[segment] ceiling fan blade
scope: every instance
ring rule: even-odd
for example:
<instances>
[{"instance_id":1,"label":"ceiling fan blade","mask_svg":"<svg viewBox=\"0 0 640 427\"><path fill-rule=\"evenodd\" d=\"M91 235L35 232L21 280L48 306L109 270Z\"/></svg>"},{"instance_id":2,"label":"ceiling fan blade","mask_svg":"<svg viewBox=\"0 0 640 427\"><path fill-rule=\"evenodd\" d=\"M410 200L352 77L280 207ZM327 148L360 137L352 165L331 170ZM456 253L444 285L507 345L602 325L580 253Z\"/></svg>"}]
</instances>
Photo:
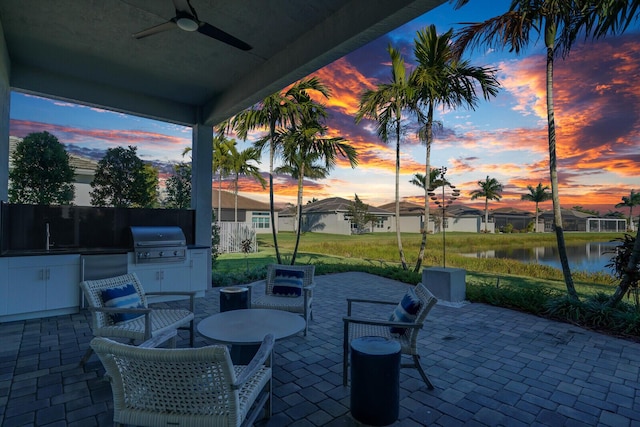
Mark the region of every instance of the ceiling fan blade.
<instances>
[{"instance_id":1,"label":"ceiling fan blade","mask_svg":"<svg viewBox=\"0 0 640 427\"><path fill-rule=\"evenodd\" d=\"M137 39L140 39L149 36L176 28L175 18L162 24L157 25L133 34L132 36Z\"/></svg>"},{"instance_id":2,"label":"ceiling fan blade","mask_svg":"<svg viewBox=\"0 0 640 427\"><path fill-rule=\"evenodd\" d=\"M196 12L195 11L190 3L190 0L173 0L174 7L176 11L178 11L188 13L197 18Z\"/></svg>"},{"instance_id":3,"label":"ceiling fan blade","mask_svg":"<svg viewBox=\"0 0 640 427\"><path fill-rule=\"evenodd\" d=\"M251 50L252 46L237 38L223 31L216 27L201 21L197 31L212 38L216 39L232 46L245 51Z\"/></svg>"}]
</instances>

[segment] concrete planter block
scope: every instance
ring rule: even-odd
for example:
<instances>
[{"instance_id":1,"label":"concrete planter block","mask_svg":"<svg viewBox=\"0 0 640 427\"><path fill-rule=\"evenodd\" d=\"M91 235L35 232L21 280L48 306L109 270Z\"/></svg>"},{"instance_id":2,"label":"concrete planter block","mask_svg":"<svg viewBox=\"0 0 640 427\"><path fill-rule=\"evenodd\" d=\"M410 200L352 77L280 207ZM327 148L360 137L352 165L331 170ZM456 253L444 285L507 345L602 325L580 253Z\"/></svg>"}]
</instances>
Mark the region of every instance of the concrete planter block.
<instances>
[{"instance_id":1,"label":"concrete planter block","mask_svg":"<svg viewBox=\"0 0 640 427\"><path fill-rule=\"evenodd\" d=\"M466 297L466 271L463 269L455 268L433 267L422 270L422 282L427 289L440 301L456 303L463 303Z\"/></svg>"}]
</instances>

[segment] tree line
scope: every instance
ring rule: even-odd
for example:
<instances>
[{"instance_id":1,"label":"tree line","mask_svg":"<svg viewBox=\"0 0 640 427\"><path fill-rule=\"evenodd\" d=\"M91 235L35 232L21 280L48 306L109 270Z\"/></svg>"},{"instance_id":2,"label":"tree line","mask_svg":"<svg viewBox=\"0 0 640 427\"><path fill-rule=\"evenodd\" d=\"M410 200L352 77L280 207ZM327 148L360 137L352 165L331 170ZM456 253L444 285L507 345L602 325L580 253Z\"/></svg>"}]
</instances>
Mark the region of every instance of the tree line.
<instances>
[{"instance_id":1,"label":"tree line","mask_svg":"<svg viewBox=\"0 0 640 427\"><path fill-rule=\"evenodd\" d=\"M91 184L90 198L92 206L99 206L151 208L157 207L176 208L189 208L191 203L191 164L182 162L174 165L172 174L166 181L166 195L161 199L159 191L159 173L157 168L143 161L138 157L135 146L109 148L98 163ZM51 205L72 205L75 197L75 171L70 162L70 158L63 144L51 133L45 131L30 134L17 144L11 158L13 166L9 172L9 202L16 203Z\"/></svg>"}]
</instances>

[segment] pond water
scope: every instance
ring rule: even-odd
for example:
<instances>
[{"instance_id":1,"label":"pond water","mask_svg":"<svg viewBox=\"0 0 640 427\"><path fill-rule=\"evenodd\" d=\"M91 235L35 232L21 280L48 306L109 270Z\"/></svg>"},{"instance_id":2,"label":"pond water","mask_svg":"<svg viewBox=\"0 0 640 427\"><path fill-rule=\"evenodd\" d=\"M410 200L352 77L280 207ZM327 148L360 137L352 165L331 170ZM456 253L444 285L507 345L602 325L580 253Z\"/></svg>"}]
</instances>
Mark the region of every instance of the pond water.
<instances>
[{"instance_id":1,"label":"pond water","mask_svg":"<svg viewBox=\"0 0 640 427\"><path fill-rule=\"evenodd\" d=\"M600 272L611 274L611 269L605 266L610 262L613 255L612 251L621 243L618 242L592 242L584 244L567 246L567 250L570 266L572 271L583 271L591 273ZM535 263L561 269L558 253L557 246L552 246L548 247L541 247L522 249L494 250L463 254L465 256L481 258L503 258L512 259L527 263Z\"/></svg>"}]
</instances>

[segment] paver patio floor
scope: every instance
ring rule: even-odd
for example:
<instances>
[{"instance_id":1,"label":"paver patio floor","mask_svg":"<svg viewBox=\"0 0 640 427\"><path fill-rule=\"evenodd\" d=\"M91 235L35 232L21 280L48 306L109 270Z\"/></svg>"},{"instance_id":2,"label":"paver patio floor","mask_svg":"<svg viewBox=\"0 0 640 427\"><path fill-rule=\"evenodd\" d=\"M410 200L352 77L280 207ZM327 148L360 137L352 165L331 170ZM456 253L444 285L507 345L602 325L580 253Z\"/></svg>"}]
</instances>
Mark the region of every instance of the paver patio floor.
<instances>
[{"instance_id":1,"label":"paver patio floor","mask_svg":"<svg viewBox=\"0 0 640 427\"><path fill-rule=\"evenodd\" d=\"M459 308L437 305L429 315L419 342L423 365L436 389L428 390L416 370L401 369L400 414L396 426L415 426L640 426L640 344L513 311L481 304L467 304ZM29 425L46 426L112 426L112 398L109 384L102 379L103 367L94 355L83 369L77 365L92 337L86 310L72 315L0 324L0 424L4 427ZM307 338L301 334L276 342L274 359L274 413L271 420L258 422L260 426L357 426L349 411L350 389L342 386L342 331L347 297L363 297L399 301L408 286L399 282L363 273L341 273L316 277L313 320ZM211 288L205 297L197 300L197 321L219 311L219 291ZM188 346L188 334L180 332L179 347ZM210 344L202 337L196 337L196 347ZM388 318L389 313L380 313L381 318Z\"/></svg>"}]
</instances>

